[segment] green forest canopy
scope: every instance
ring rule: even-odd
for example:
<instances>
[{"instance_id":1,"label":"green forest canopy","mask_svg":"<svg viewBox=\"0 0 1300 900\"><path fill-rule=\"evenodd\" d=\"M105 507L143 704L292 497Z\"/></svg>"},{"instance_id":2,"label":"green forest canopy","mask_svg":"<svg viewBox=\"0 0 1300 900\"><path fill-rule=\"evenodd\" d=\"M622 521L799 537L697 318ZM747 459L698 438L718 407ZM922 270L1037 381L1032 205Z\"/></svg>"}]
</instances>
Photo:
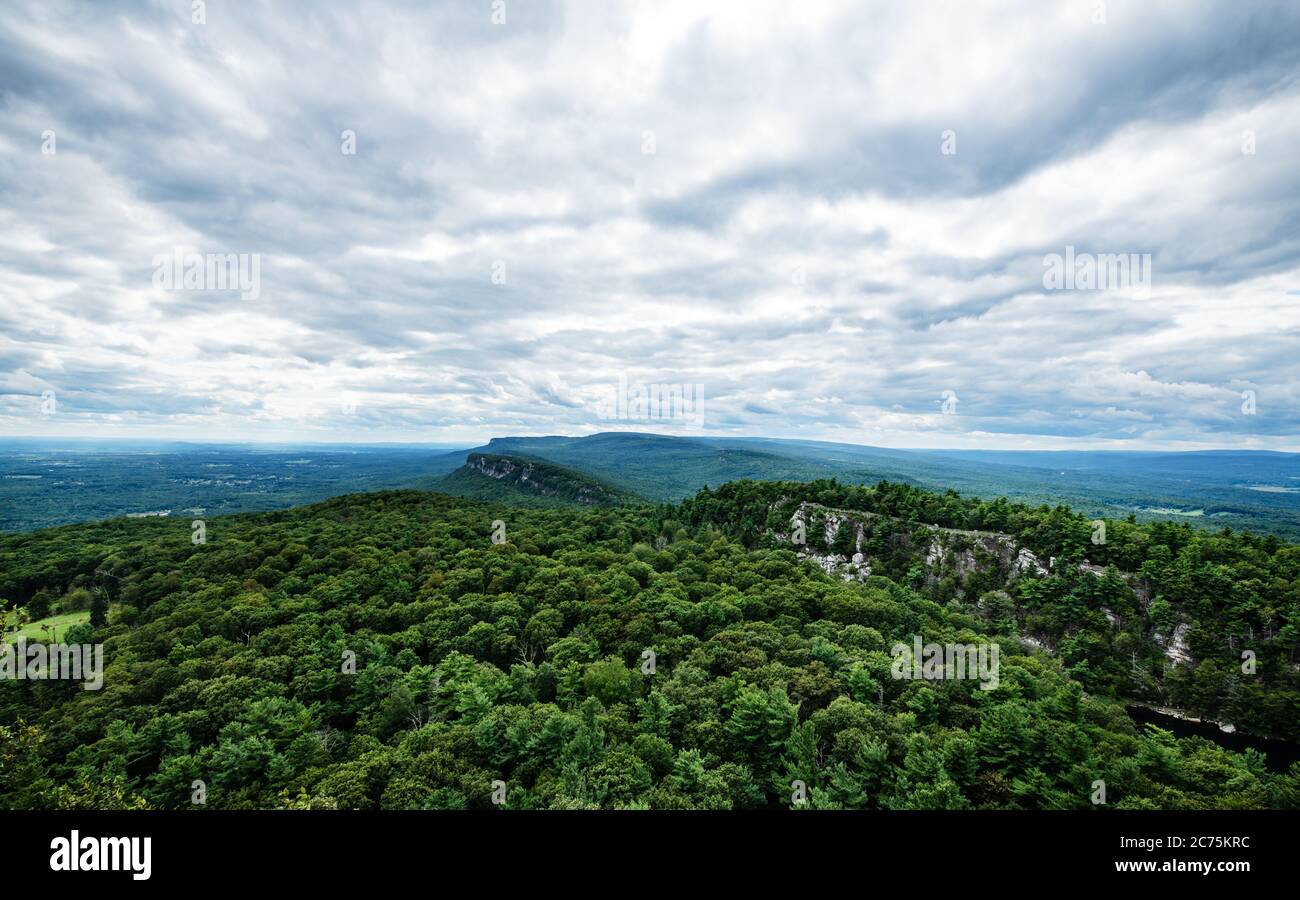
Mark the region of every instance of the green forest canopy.
<instances>
[{"instance_id":1,"label":"green forest canopy","mask_svg":"<svg viewBox=\"0 0 1300 900\"><path fill-rule=\"evenodd\" d=\"M1272 773L1259 752L1233 753L1204 740L1136 726L1123 709L1127 700L1153 699L1295 740L1300 719L1295 658L1300 614L1300 548L1271 537L1112 521L1105 546L1090 543L1091 523L1066 509L983 502L886 483L869 487L737 481L675 505L580 509L524 509L411 490L353 495L298 509L209 519L206 545L192 545L188 523L165 519L113 520L0 538L0 597L56 612L96 594L112 600L107 625L74 625L63 640L104 642L108 664L100 692L67 682L0 683L0 807L190 807L200 781L206 807L487 808L500 781L508 808L749 808L790 806L794 781L804 783L809 808L1093 808L1097 781L1106 782L1106 808L1294 808L1300 804L1300 766ZM1055 565L1047 575L1024 575L958 600L952 583L930 583L921 570L927 526L1003 531ZM858 584L802 561L779 534L798 501L892 517L872 535L873 574ZM1001 644L1001 674L995 691L970 681L910 681L890 677L890 647L917 634L929 641ZM1150 634L1185 622L1196 666L1169 666ZM1145 580L1152 598L1143 609L1117 571ZM1115 569L1099 576L1072 567L1082 557ZM1259 658L1254 676L1240 671L1243 646ZM1034 650L1016 637L1039 634L1054 652ZM496 520L506 523L506 542L491 542ZM1122 628L1111 625L1102 608L1121 613Z\"/></svg>"}]
</instances>

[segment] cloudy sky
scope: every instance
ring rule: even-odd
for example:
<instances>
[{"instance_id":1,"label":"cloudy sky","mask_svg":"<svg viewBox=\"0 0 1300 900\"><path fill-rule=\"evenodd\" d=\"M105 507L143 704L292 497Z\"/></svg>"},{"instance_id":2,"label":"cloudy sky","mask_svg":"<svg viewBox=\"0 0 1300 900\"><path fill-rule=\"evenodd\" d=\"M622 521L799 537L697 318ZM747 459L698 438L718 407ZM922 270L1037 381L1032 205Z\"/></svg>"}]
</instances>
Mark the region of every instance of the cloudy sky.
<instances>
[{"instance_id":1,"label":"cloudy sky","mask_svg":"<svg viewBox=\"0 0 1300 900\"><path fill-rule=\"evenodd\" d=\"M1300 449L1300 4L1244 0L822 3L461 0L443 3L62 2L5 0L0 22L0 433L237 439L469 441L505 434L577 434L616 429L692 433L686 422L601 419L599 408L618 382L700 385L704 433L810 437L890 446ZM1047 290L1045 258L1150 253L1150 280L1100 289ZM255 292L187 288L159 276L174 253L239 254L259 267Z\"/></svg>"}]
</instances>

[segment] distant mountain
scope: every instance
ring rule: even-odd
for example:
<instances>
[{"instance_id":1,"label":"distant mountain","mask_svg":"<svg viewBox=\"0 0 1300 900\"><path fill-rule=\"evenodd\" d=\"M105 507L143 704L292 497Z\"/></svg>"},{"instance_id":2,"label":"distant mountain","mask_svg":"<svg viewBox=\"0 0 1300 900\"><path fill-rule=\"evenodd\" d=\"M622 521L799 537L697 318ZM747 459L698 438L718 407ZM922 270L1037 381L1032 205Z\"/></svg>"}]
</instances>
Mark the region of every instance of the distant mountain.
<instances>
[{"instance_id":1,"label":"distant mountain","mask_svg":"<svg viewBox=\"0 0 1300 900\"><path fill-rule=\"evenodd\" d=\"M597 477L644 496L659 500L678 500L692 495L705 484L717 485L740 478L807 481L835 475L836 466L730 442L635 433L613 432L581 437L495 438L483 449L487 452L524 455L549 460Z\"/></svg>"},{"instance_id":2,"label":"distant mountain","mask_svg":"<svg viewBox=\"0 0 1300 900\"><path fill-rule=\"evenodd\" d=\"M606 483L596 478L547 461L525 457L475 452L468 454L465 465L451 473L434 485L434 489L453 495L476 499L500 501L530 506L606 506L644 502L642 498L631 492Z\"/></svg>"},{"instance_id":3,"label":"distant mountain","mask_svg":"<svg viewBox=\"0 0 1300 900\"><path fill-rule=\"evenodd\" d=\"M883 480L989 498L1001 496L1032 504L1067 505L1098 517L1183 521L1208 527L1234 527L1300 538L1300 454L1253 451L1215 451L1205 452L901 450L830 442L758 438L685 437L627 432L606 432L588 436L500 437L473 451L523 456L550 461L651 499L671 502L693 495L699 488L741 479L805 481L831 477L847 483L873 483Z\"/></svg>"},{"instance_id":4,"label":"distant mountain","mask_svg":"<svg viewBox=\"0 0 1300 900\"><path fill-rule=\"evenodd\" d=\"M587 496L678 501L703 488L743 479L805 482L833 478L847 484L873 484L882 480L983 498L1004 497L1029 504L1065 504L1091 516L1189 522L1207 528L1233 527L1300 540L1300 454L1247 451L1186 452L901 450L821 441L607 432L586 436L498 437L481 446L450 451L440 446L316 445L219 445L49 441L41 439L0 440L0 531L24 531L55 524L152 513L186 520L229 512L277 509L347 493L396 488L415 488L538 506L580 502L563 487L548 495L480 471L461 471L472 454L518 457L568 470L556 484L598 483L602 488Z\"/></svg>"}]
</instances>

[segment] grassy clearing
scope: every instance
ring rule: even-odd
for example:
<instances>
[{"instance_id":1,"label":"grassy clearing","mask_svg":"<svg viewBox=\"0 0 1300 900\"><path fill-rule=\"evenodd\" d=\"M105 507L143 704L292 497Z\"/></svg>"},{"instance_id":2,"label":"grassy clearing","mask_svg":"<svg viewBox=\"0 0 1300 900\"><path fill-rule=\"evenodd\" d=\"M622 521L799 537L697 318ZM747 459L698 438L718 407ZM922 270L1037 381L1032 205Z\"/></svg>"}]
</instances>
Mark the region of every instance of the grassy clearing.
<instances>
[{"instance_id":1,"label":"grassy clearing","mask_svg":"<svg viewBox=\"0 0 1300 900\"><path fill-rule=\"evenodd\" d=\"M75 625L89 622L90 614L89 609L52 616L31 622L16 631L6 631L3 638L10 643L16 641L18 637L22 636L29 640L44 640L57 641L63 636L68 628ZM41 626L49 626L49 631L44 630Z\"/></svg>"}]
</instances>

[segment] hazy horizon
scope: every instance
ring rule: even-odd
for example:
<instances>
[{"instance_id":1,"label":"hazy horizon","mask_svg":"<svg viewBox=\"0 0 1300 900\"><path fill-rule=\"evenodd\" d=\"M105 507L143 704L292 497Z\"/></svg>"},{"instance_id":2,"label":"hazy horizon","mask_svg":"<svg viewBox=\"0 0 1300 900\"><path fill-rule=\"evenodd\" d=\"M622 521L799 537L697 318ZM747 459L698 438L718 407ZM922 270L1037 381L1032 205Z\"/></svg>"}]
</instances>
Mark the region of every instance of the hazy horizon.
<instances>
[{"instance_id":1,"label":"hazy horizon","mask_svg":"<svg viewBox=\"0 0 1300 900\"><path fill-rule=\"evenodd\" d=\"M597 431L583 434L540 433L536 434L500 434L458 441L411 440L408 441L294 439L269 439L247 438L223 440L180 437L29 435L0 435L0 445L10 442L63 442L71 444L114 444L221 446L249 447L264 446L302 447L317 446L396 448L405 447L453 450L472 449L496 439L557 437L574 439L611 434L648 435L671 438L713 440L745 440L834 444L906 452L937 453L947 452L960 453L999 452L1022 453L1121 453L1144 454L1185 453L1250 453L1296 455L1298 451L1239 447L1168 448L1094 447L1027 448L1019 447L895 446L864 444L838 440L760 435L710 434L690 434L628 430Z\"/></svg>"}]
</instances>

